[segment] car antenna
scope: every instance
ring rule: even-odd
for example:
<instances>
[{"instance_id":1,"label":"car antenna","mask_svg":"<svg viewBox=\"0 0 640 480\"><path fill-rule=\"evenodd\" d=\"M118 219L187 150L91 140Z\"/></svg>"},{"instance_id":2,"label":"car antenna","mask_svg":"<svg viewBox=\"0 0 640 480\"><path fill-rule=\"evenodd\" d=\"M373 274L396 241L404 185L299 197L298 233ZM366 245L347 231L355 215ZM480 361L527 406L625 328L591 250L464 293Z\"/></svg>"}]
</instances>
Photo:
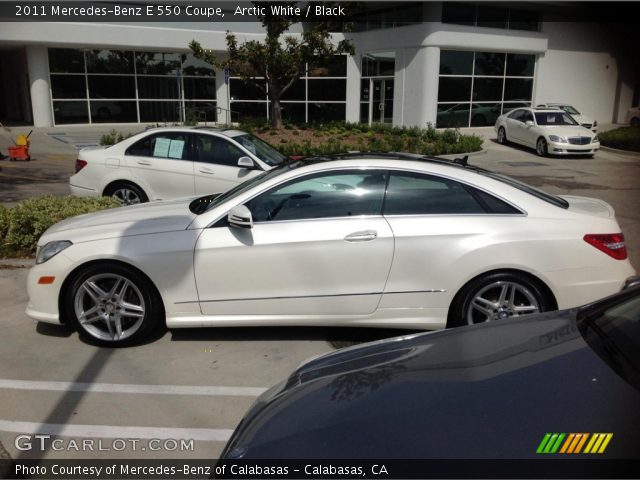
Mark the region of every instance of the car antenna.
<instances>
[{"instance_id":1,"label":"car antenna","mask_svg":"<svg viewBox=\"0 0 640 480\"><path fill-rule=\"evenodd\" d=\"M453 163L466 167L468 166L468 155L463 156L465 157L459 158L455 158L453 161Z\"/></svg>"}]
</instances>

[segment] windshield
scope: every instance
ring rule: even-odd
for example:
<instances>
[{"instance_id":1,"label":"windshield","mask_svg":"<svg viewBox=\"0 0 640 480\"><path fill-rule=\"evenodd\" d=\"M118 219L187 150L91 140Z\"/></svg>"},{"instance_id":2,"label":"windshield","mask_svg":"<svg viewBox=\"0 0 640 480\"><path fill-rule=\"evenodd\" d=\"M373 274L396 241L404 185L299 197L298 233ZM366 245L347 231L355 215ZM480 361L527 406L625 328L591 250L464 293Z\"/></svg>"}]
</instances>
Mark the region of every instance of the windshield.
<instances>
[{"instance_id":1,"label":"windshield","mask_svg":"<svg viewBox=\"0 0 640 480\"><path fill-rule=\"evenodd\" d=\"M579 329L587 342L616 372L637 388L640 388L640 288L636 287L607 301L583 308L578 312Z\"/></svg>"},{"instance_id":2,"label":"windshield","mask_svg":"<svg viewBox=\"0 0 640 480\"><path fill-rule=\"evenodd\" d=\"M561 109L570 114L577 115L581 114L573 107L569 105L563 105L565 106L560 106Z\"/></svg>"},{"instance_id":3,"label":"windshield","mask_svg":"<svg viewBox=\"0 0 640 480\"><path fill-rule=\"evenodd\" d=\"M569 207L569 203L565 199L548 193L543 190L514 179L510 177L486 170L478 170L478 173L500 181L545 201L561 208L567 209Z\"/></svg>"},{"instance_id":4,"label":"windshield","mask_svg":"<svg viewBox=\"0 0 640 480\"><path fill-rule=\"evenodd\" d=\"M535 112L536 123L540 126L558 126L577 125L577 123L569 114L562 112Z\"/></svg>"},{"instance_id":5,"label":"windshield","mask_svg":"<svg viewBox=\"0 0 640 480\"><path fill-rule=\"evenodd\" d=\"M250 134L243 134L243 135L232 137L245 148L255 155L261 160L270 166L275 166L280 164L288 158L273 147L267 143L255 136Z\"/></svg>"},{"instance_id":6,"label":"windshield","mask_svg":"<svg viewBox=\"0 0 640 480\"><path fill-rule=\"evenodd\" d=\"M223 202L237 196L254 187L255 186L267 181L301 165L302 161L296 161L298 162L285 163L275 168L237 185L230 190L214 198L209 200L206 209L199 211L192 210L194 213L199 214L214 208Z\"/></svg>"}]
</instances>

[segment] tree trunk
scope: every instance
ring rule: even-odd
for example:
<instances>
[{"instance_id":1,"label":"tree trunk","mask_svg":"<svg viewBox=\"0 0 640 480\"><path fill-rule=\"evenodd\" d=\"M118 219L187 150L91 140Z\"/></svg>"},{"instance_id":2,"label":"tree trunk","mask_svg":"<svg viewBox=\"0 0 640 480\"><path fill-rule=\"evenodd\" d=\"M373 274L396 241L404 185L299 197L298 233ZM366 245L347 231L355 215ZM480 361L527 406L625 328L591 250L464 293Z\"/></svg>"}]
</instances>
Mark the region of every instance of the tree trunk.
<instances>
[{"instance_id":1,"label":"tree trunk","mask_svg":"<svg viewBox=\"0 0 640 480\"><path fill-rule=\"evenodd\" d=\"M269 83L269 95L270 105L269 109L270 119L270 123L273 128L281 128L283 125L282 118L282 114L280 101L281 97L281 89L276 85Z\"/></svg>"}]
</instances>

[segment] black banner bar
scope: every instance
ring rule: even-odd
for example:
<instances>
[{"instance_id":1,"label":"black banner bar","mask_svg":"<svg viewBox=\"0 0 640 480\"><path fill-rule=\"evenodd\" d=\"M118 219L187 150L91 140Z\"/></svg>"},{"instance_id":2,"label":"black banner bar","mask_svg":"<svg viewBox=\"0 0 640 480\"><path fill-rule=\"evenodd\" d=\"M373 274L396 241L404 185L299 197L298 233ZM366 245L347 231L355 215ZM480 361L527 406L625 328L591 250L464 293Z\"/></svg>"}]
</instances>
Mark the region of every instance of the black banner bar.
<instances>
[{"instance_id":1,"label":"black banner bar","mask_svg":"<svg viewBox=\"0 0 640 480\"><path fill-rule=\"evenodd\" d=\"M202 479L208 478L227 479L428 479L505 479L509 478L600 479L610 478L625 479L639 478L640 472L640 460L556 459L546 459L508 460L295 460L160 460L123 459L105 460L0 460L0 478L9 479Z\"/></svg>"}]
</instances>

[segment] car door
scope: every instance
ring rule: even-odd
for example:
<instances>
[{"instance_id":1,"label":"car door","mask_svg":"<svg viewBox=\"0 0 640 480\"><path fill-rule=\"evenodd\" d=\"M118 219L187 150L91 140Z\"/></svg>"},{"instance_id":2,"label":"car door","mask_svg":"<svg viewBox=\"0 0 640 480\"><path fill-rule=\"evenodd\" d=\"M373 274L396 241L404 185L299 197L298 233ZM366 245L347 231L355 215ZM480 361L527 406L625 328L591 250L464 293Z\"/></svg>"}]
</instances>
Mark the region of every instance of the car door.
<instances>
[{"instance_id":1,"label":"car door","mask_svg":"<svg viewBox=\"0 0 640 480\"><path fill-rule=\"evenodd\" d=\"M201 133L194 133L194 165L195 187L196 194L201 195L225 192L240 183L261 173L262 169L255 169L239 168L237 164L239 158L248 155L235 145L225 138L211 134Z\"/></svg>"},{"instance_id":2,"label":"car door","mask_svg":"<svg viewBox=\"0 0 640 480\"><path fill-rule=\"evenodd\" d=\"M518 109L508 115L506 120L507 140L514 141L520 143L522 142L522 128L524 125L522 118L525 112L524 110Z\"/></svg>"},{"instance_id":3,"label":"car door","mask_svg":"<svg viewBox=\"0 0 640 480\"><path fill-rule=\"evenodd\" d=\"M535 147L538 135L538 129L536 128L534 116L532 112L525 110L522 116L521 132L521 137L522 143L528 146ZM528 124L525 122L532 122L532 124Z\"/></svg>"},{"instance_id":4,"label":"car door","mask_svg":"<svg viewBox=\"0 0 640 480\"><path fill-rule=\"evenodd\" d=\"M486 257L486 251L483 246L500 243L503 232L513 229L513 215L521 216L521 211L488 193L451 179L422 173L397 171L391 171L387 191L383 213L392 228L395 240L394 260L379 309L416 309L416 315L424 319L425 325L430 322L440 322L446 316L451 300L461 286L460 282L475 275L478 269L498 260Z\"/></svg>"},{"instance_id":5,"label":"car door","mask_svg":"<svg viewBox=\"0 0 640 480\"><path fill-rule=\"evenodd\" d=\"M263 319L276 315L280 324L290 318L292 322L299 323L301 316L308 316L316 322L343 322L353 316L370 314L376 310L392 263L394 241L390 227L381 214L386 173L381 171L361 170L340 170L306 175L274 187L244 204L253 213L253 228L245 229L228 226L224 219L202 232L195 249L194 267L202 313L206 315L229 316L244 322Z\"/></svg>"},{"instance_id":6,"label":"car door","mask_svg":"<svg viewBox=\"0 0 640 480\"><path fill-rule=\"evenodd\" d=\"M151 200L159 200L194 195L194 186L193 163L191 157L191 136L190 132L172 131L164 131L149 135L130 146L125 153L125 161L133 176L132 182L141 183L152 190L147 193Z\"/></svg>"}]
</instances>

